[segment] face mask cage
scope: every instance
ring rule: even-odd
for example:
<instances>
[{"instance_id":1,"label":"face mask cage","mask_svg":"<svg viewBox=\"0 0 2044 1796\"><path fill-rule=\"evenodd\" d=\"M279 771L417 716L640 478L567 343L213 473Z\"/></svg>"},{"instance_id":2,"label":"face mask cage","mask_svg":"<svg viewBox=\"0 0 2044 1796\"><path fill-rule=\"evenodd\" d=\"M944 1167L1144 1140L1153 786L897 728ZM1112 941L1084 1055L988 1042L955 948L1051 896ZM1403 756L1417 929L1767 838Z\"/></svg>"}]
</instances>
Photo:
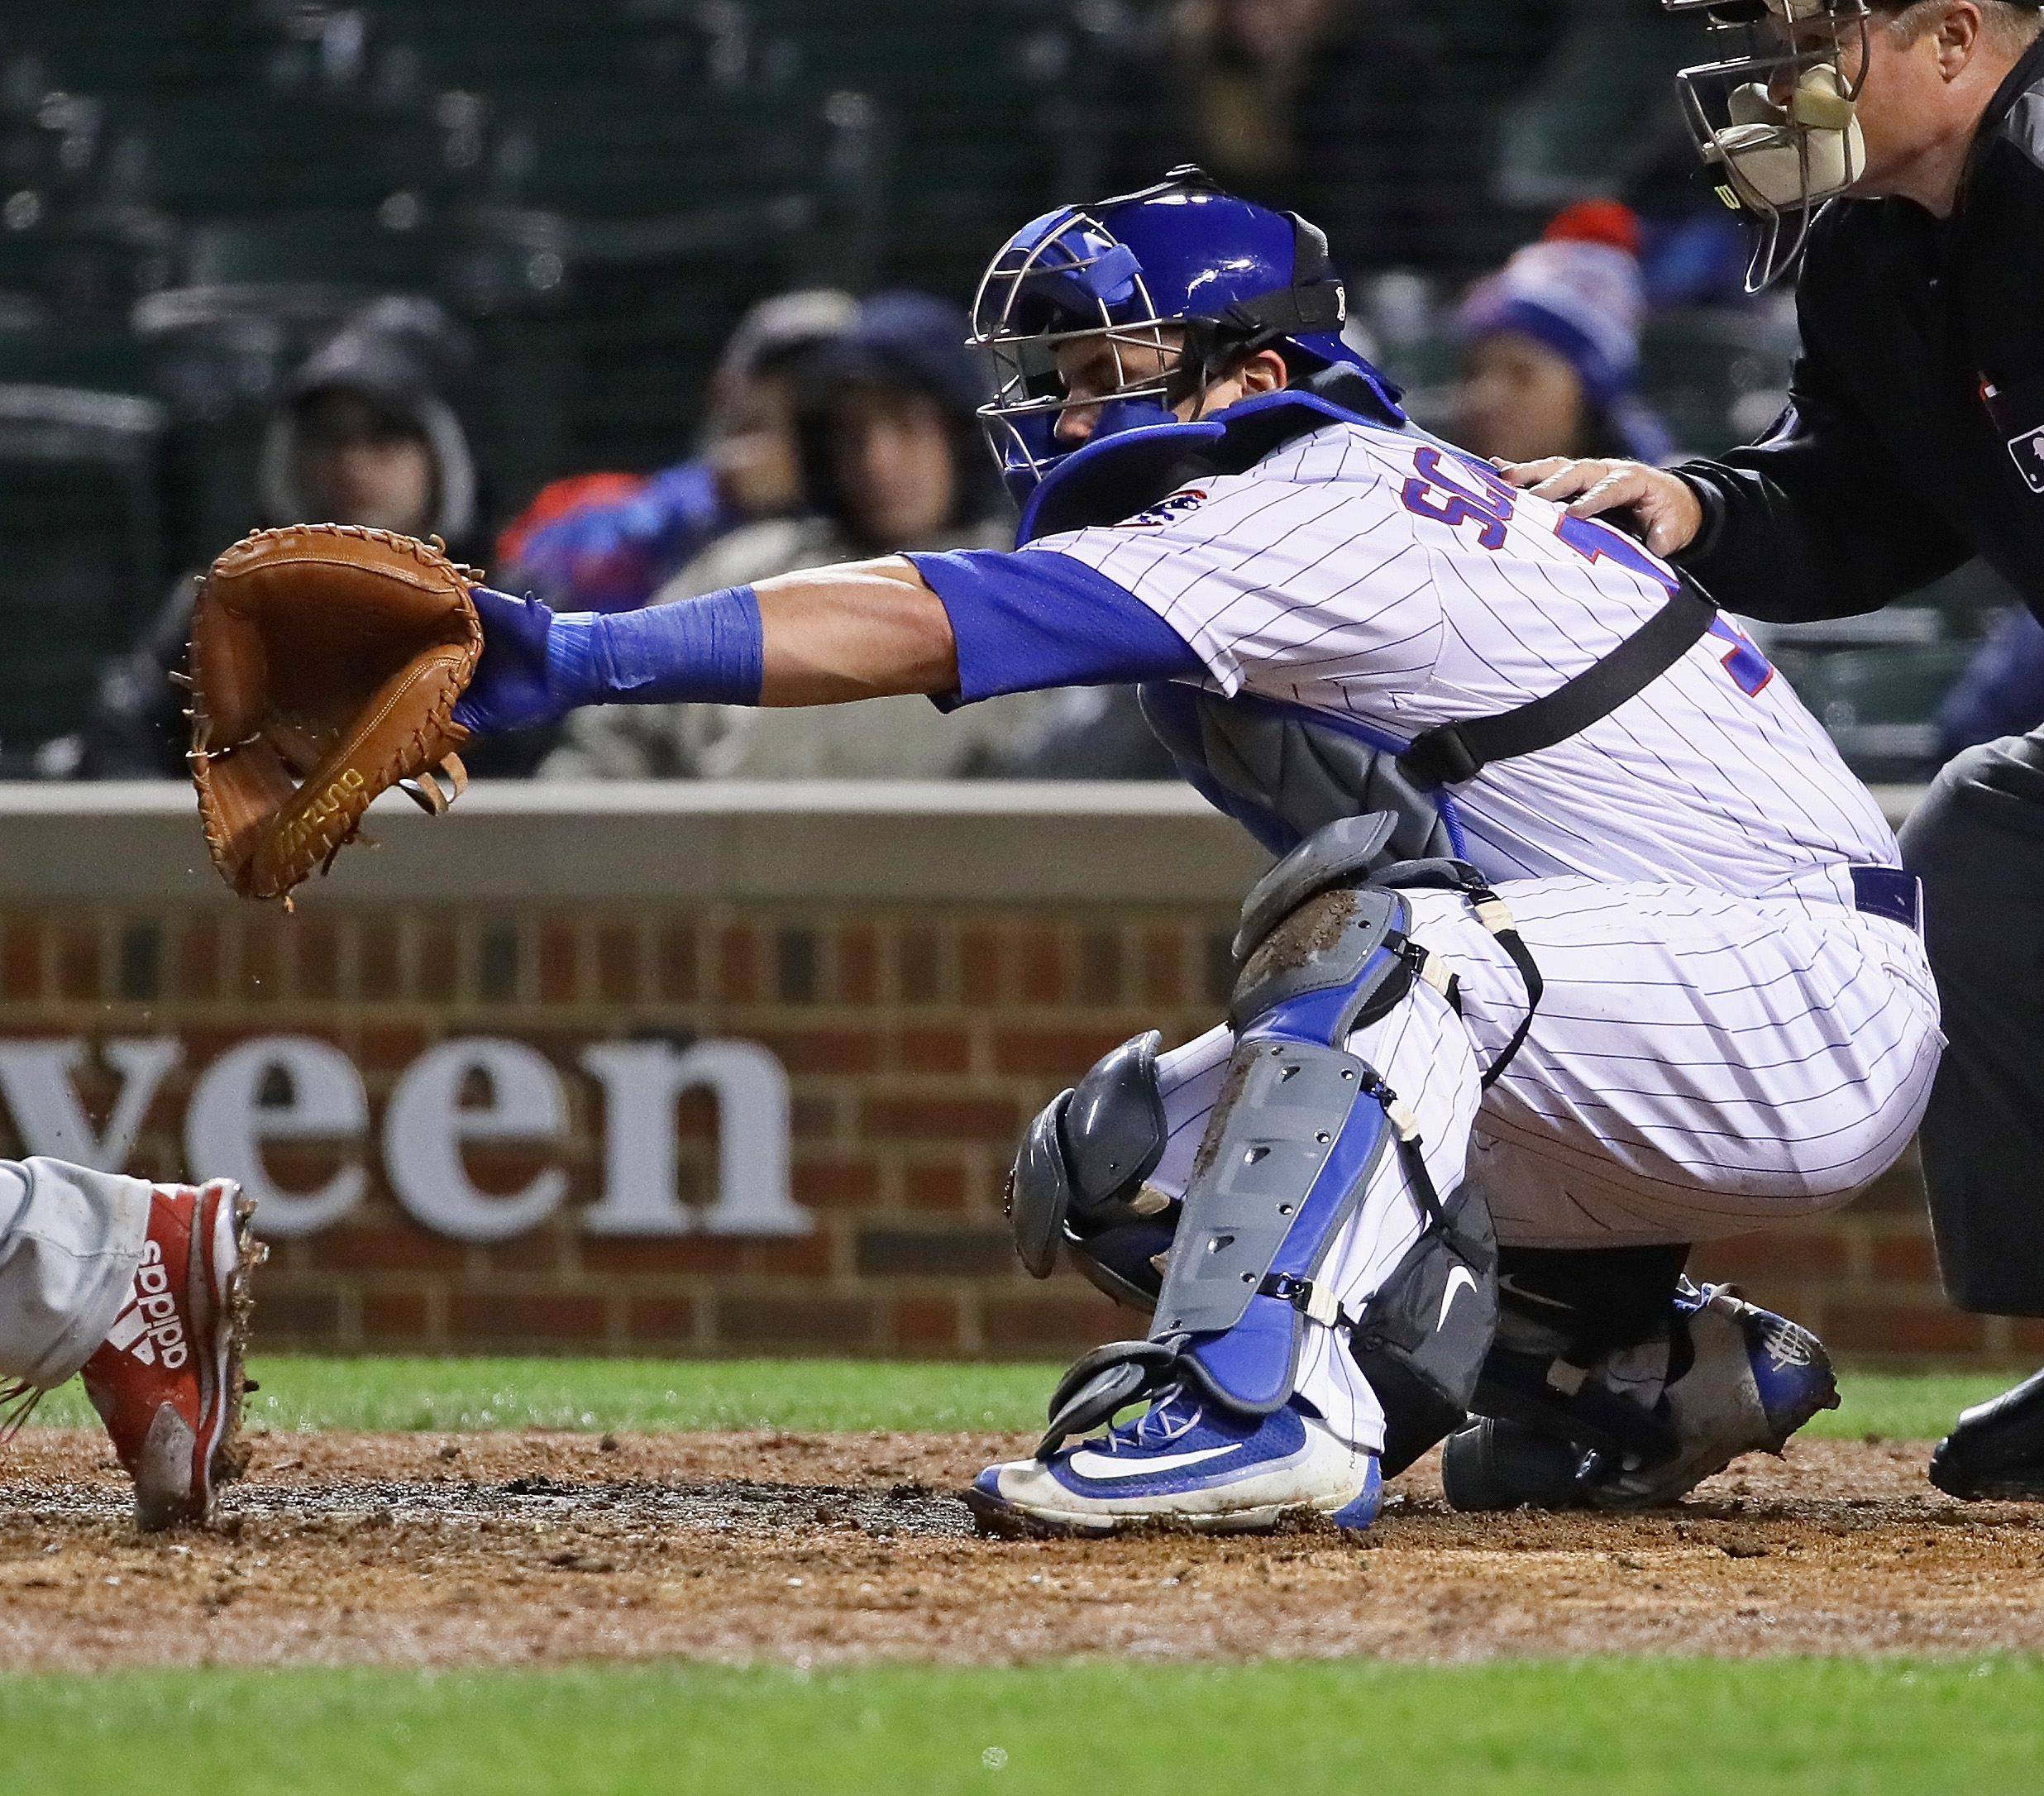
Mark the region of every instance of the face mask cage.
<instances>
[{"instance_id":1,"label":"face mask cage","mask_svg":"<svg viewBox=\"0 0 2044 1796\"><path fill-rule=\"evenodd\" d=\"M1172 421L1171 406L1183 383L1191 322L1160 317L1134 256L1095 217L1075 210L1031 244L1011 242L986 272L975 298L971 345L986 361L992 398L977 411L996 461L1017 497L1027 493L1055 461L1081 446L1058 437L1057 425L1066 411L1082 407L1101 408L1092 435L1097 437L1133 424ZM1110 381L1074 397L1067 393L1059 352L1072 365L1112 369Z\"/></svg>"},{"instance_id":2,"label":"face mask cage","mask_svg":"<svg viewBox=\"0 0 2044 1796\"><path fill-rule=\"evenodd\" d=\"M1684 120L1703 160L1717 178L1717 193L1728 207L1746 213L1758 225L1746 276L1746 291L1755 294L1776 284L1797 267L1816 216L1860 176L1865 156L1854 112L1867 64L1870 12L1860 0L1661 0L1668 13L1703 13L1721 57L1679 71L1676 80Z\"/></svg>"}]
</instances>

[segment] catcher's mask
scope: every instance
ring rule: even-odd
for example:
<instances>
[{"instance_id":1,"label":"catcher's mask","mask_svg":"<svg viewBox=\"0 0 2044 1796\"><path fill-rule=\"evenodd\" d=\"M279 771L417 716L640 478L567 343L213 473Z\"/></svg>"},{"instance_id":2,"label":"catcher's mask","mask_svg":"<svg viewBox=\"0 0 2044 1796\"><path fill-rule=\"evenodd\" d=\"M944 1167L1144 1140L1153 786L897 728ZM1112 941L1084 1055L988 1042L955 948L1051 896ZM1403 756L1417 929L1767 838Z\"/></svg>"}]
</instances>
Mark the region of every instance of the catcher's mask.
<instances>
[{"instance_id":1,"label":"catcher's mask","mask_svg":"<svg viewBox=\"0 0 2044 1796\"><path fill-rule=\"evenodd\" d=\"M1099 408L1088 439L1180 421L1173 408L1190 400L1201 416L1207 389L1240 358L1267 346L1281 347L1293 380L1337 361L1354 365L1378 386L1382 378L1341 340L1345 297L1320 231L1294 213L1279 213L1224 193L1197 167L1182 167L1149 189L1045 214L1015 233L989 264L975 298L970 345L988 360L993 397L978 413L1010 493L1020 504L1056 463L1083 445L1058 435L1059 419L1076 407ZM1106 391L1067 394L1058 351L1093 340L1107 346L1116 377Z\"/></svg>"},{"instance_id":2,"label":"catcher's mask","mask_svg":"<svg viewBox=\"0 0 2044 1796\"><path fill-rule=\"evenodd\" d=\"M1746 290L1757 294L1795 268L1817 213L1865 173L1865 146L1855 109L1868 60L1870 9L1865 0L1661 0L1669 13L1700 12L1726 54L1717 60L1683 69L1676 76L1683 115L1704 160L1719 176L1719 197L1755 218L1760 226L1746 272Z\"/></svg>"}]
</instances>

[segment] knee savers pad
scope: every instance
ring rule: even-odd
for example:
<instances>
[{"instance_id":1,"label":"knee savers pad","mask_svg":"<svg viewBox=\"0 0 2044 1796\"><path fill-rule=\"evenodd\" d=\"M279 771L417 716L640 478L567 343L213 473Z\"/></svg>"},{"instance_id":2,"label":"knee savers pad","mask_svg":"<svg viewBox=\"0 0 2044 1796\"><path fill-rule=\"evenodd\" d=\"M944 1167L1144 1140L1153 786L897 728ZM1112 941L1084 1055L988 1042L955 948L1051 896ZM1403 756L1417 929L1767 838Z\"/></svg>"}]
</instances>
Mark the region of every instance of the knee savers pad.
<instances>
[{"instance_id":1,"label":"knee savers pad","mask_svg":"<svg viewBox=\"0 0 2044 1796\"><path fill-rule=\"evenodd\" d=\"M1126 1043L1100 1060L1074 1089L1055 1098L1030 1124L1006 1185L1006 1207L1019 1254L1033 1277L1049 1277L1062 1240L1089 1278L1116 1300L1147 1310L1161 1280L1151 1261L1170 1249L1175 1204L1143 1182L1162 1158L1168 1131L1155 1063L1162 1035L1153 1030Z\"/></svg>"},{"instance_id":2,"label":"knee savers pad","mask_svg":"<svg viewBox=\"0 0 2044 1796\"><path fill-rule=\"evenodd\" d=\"M1383 1477L1393 1477L1461 1424L1474 1396L1498 1321L1497 1247L1488 1206L1474 1182L1466 1182L1442 1203L1440 1220L1424 1231L1368 1303L1350 1337L1350 1350L1386 1411L1386 1437L1380 1457Z\"/></svg>"}]
</instances>

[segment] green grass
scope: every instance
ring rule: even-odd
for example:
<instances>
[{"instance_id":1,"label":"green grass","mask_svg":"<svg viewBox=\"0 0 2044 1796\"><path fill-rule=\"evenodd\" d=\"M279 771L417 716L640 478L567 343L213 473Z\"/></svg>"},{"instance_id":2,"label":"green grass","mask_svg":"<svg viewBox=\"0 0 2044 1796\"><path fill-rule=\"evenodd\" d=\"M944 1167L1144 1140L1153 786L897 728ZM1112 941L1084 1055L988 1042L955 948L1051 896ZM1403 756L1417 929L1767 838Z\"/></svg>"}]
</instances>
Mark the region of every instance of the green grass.
<instances>
[{"instance_id":1,"label":"green grass","mask_svg":"<svg viewBox=\"0 0 2044 1796\"><path fill-rule=\"evenodd\" d=\"M694 1431L770 1427L805 1431L895 1429L948 1431L1039 1427L1057 1368L1046 1365L969 1365L852 1361L703 1361L518 1359L341 1359L271 1355L252 1359L250 1370L263 1388L248 1402L251 1425L276 1430L341 1429L465 1431L525 1428ZM76 1383L48 1398L36 1415L40 1422L82 1426L94 1418Z\"/></svg>"},{"instance_id":2,"label":"green grass","mask_svg":"<svg viewBox=\"0 0 2044 1796\"><path fill-rule=\"evenodd\" d=\"M341 1359L269 1355L251 1364L263 1388L249 1403L251 1424L272 1430L354 1429L463 1431L527 1427L685 1431L768 1427L796 1430L1026 1430L1039 1427L1058 1368L1043 1364L960 1364L860 1361ZM1842 1376L1843 1407L1819 1416L1807 1431L1812 1435L1922 1439L1941 1435L1960 1408L2004 1388L2011 1380L2001 1373L1913 1376L1851 1372ZM75 1382L45 1401L36 1420L50 1425L90 1426L94 1417Z\"/></svg>"},{"instance_id":3,"label":"green grass","mask_svg":"<svg viewBox=\"0 0 2044 1796\"><path fill-rule=\"evenodd\" d=\"M1175 1796L1268 1789L1277 1796L1722 1796L1742 1789L1812 1796L2037 1789L2044 1784L2044 1662L2008 1657L1951 1662L1770 1660L1722 1662L1611 1658L1445 1668L1343 1661L1192 1668L1092 1661L1009 1669L886 1667L810 1674L661 1665L545 1673L218 1669L11 1679L0 1684L0 1727L8 1796L322 1796L573 1793L1025 1793Z\"/></svg>"},{"instance_id":4,"label":"green grass","mask_svg":"<svg viewBox=\"0 0 2044 1796\"><path fill-rule=\"evenodd\" d=\"M2021 1373L1902 1374L1847 1372L1840 1374L1841 1407L1820 1414L1803 1431L1812 1435L1854 1437L1870 1433L1892 1439L1935 1439L1947 1432L1961 1409L2008 1389Z\"/></svg>"}]
</instances>

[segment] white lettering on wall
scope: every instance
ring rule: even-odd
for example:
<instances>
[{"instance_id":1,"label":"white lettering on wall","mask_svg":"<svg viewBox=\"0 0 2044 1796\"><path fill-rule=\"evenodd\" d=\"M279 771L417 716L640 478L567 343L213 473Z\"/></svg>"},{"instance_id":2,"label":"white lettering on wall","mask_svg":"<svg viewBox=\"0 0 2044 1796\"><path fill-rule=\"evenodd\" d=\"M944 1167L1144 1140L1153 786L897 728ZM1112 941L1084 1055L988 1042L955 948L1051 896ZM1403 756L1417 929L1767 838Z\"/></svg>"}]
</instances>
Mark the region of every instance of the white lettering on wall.
<instances>
[{"instance_id":1,"label":"white lettering on wall","mask_svg":"<svg viewBox=\"0 0 2044 1796\"><path fill-rule=\"evenodd\" d=\"M27 1152L62 1159L101 1172L123 1170L148 1108L163 1078L181 1056L180 1044L172 1037L114 1039L103 1044L103 1059L123 1077L121 1090L103 1134L94 1131L79 1099L71 1076L86 1059L86 1044L78 1039L21 1040L0 1043L0 1086Z\"/></svg>"},{"instance_id":2,"label":"white lettering on wall","mask_svg":"<svg viewBox=\"0 0 2044 1796\"><path fill-rule=\"evenodd\" d=\"M603 1087L605 1108L604 1193L584 1219L592 1234L629 1236L676 1235L700 1229L714 1234L786 1236L809 1233L813 1219L793 1201L789 1183L789 1093L786 1072L775 1056L754 1043L712 1039L681 1050L663 1041L598 1044L584 1050L580 1061ZM700 1216L680 1201L676 1188L677 1146L675 1105L681 1091L700 1086L714 1092L719 1109L719 1182L716 1202Z\"/></svg>"},{"instance_id":3,"label":"white lettering on wall","mask_svg":"<svg viewBox=\"0 0 2044 1796\"><path fill-rule=\"evenodd\" d=\"M427 1227L457 1239L483 1243L511 1238L532 1230L559 1205L567 1188L566 1175L556 1168L543 1170L520 1192L497 1197L475 1187L461 1154L464 1143L526 1141L556 1136L565 1124L565 1101L556 1071L537 1051L513 1040L466 1037L439 1044L408 1067L392 1092L384 1127L384 1166L393 1188L404 1206ZM485 1103L464 1106L463 1087L478 1075L489 1091Z\"/></svg>"},{"instance_id":4,"label":"white lettering on wall","mask_svg":"<svg viewBox=\"0 0 2044 1796\"><path fill-rule=\"evenodd\" d=\"M603 1094L604 1172L601 1199L583 1216L588 1230L604 1236L802 1235L814 1225L790 1190L790 1087L781 1063L759 1044L717 1039L681 1048L662 1041L593 1044L580 1058ZM550 1166L512 1195L495 1197L475 1186L462 1158L466 1144L547 1140L562 1133L567 1112L560 1074L537 1050L511 1039L462 1037L430 1048L398 1078L384 1115L381 1144L388 1180L403 1206L427 1228L468 1241L504 1240L537 1225L561 1203L568 1185L565 1173ZM343 1143L368 1133L370 1109L362 1076L342 1050L311 1037L279 1035L245 1039L222 1053L195 1082L184 1119L184 1173L192 1177L232 1177L259 1202L260 1232L276 1238L313 1235L339 1220L363 1200L370 1174L363 1156L350 1156L323 1183L305 1192L280 1185L265 1163L264 1144L317 1139ZM150 1105L182 1052L174 1037L113 1039L98 1050L122 1082L104 1131L94 1131L73 1082L91 1049L81 1039L0 1041L0 1089L25 1150L111 1173L125 1170ZM677 1099L695 1087L709 1090L717 1104L718 1179L714 1202L697 1207L682 1202L678 1190Z\"/></svg>"},{"instance_id":5,"label":"white lettering on wall","mask_svg":"<svg viewBox=\"0 0 2044 1796\"><path fill-rule=\"evenodd\" d=\"M194 1087L184 1125L186 1163L194 1177L232 1177L259 1202L262 1233L275 1237L304 1235L326 1227L354 1207L362 1196L368 1174L361 1163L346 1165L313 1192L294 1192L281 1187L270 1176L261 1152L264 1142L359 1136L369 1125L368 1101L361 1075L346 1055L331 1044L303 1037L266 1037L241 1043L215 1060ZM280 1077L286 1092L283 1101L264 1102L265 1087Z\"/></svg>"}]
</instances>

